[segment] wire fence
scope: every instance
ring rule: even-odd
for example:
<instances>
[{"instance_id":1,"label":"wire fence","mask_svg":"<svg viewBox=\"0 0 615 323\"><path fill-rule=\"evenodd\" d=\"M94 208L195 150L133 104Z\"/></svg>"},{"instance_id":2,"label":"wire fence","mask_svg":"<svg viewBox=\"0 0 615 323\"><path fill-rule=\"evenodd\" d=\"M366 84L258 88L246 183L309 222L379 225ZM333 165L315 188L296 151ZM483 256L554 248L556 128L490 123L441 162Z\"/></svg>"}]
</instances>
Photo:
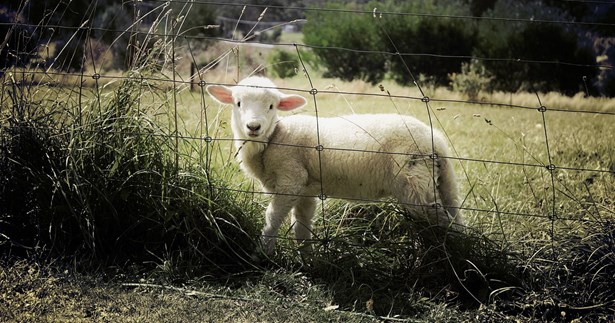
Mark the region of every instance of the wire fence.
<instances>
[{"instance_id":1,"label":"wire fence","mask_svg":"<svg viewBox=\"0 0 615 323\"><path fill-rule=\"evenodd\" d=\"M390 16L403 16L433 19L454 19L469 23L479 20L489 20L504 24L519 22L574 26L615 28L615 23L598 23L575 21L447 15L418 12L398 12L357 10L234 3L211 1L154 1L150 2L130 1L123 4L132 8L133 16L128 28L97 28L94 23L98 8L94 0L79 25L62 25L62 18L57 21L26 22L18 19L0 24L10 30L3 44L4 48L10 35L20 29L48 35L45 42L39 43L28 64L7 66L1 72L3 76L1 115L5 118L11 114L6 92L12 87L19 86L72 88L70 97L77 101L92 98L83 91L92 91L97 98L107 91L105 83L135 77L105 69L95 57L101 57L113 47L124 46L128 47L130 65L136 68L139 58L148 54L141 46L154 38L163 41L160 75L138 75L143 81L160 83L172 94L167 97L173 109L170 113L172 132L168 137L177 148L176 163L179 172L179 141L200 142L207 159L206 168L217 167L210 163L214 153L222 153L213 146L238 141L229 135L222 136L210 126L216 108L204 90L207 85L233 85L238 79L233 82L220 81L220 77L211 77L209 72L224 60L231 61L240 46L267 46L273 49L283 49L291 51L300 63L300 74L304 75L302 86L281 87L280 90L303 94L310 99L309 106L319 121L323 95L346 96L356 100L369 99L414 102L422 106L432 132L432 152L414 156L431 160L432 174L436 174L436 161L441 158L455 161L465 177L465 188L462 194L467 200L459 209L478 216L491 215L541 219L550 224L549 235L552 240L557 236L556 223L563 221L579 221L590 222L604 221L600 217L601 212L612 214L607 202L597 217L573 216L571 212L560 213L560 203L582 199L568 188L569 183L557 176L563 172L589 173L588 177L601 175L610 176L615 175L612 156L600 156L612 160L599 167L582 167L554 157L555 150L550 133L559 125L548 121L550 116L560 114L570 119L585 115L602 120L615 117L615 109L589 110L571 107L553 106L543 103L543 94L536 93L535 105L485 100L480 101L443 97L426 89L411 66L404 66L413 81L417 95L394 94L386 91L341 91L318 87L313 79L316 73L304 61L303 53L314 49L336 52L351 52L363 55L380 55L403 61L403 57L428 57L446 60L506 61L522 66L526 64L591 67L597 69L614 69L611 65L604 63L588 64L569 61L536 60L513 57L484 57L427 53L406 53L395 51L343 48L335 45L321 46L292 42L260 42L256 36L257 32L281 28L286 25L307 23L299 17L293 22L266 22L266 10L289 10L326 12L333 14L372 15L375 21ZM461 148L459 153L452 142L454 154L450 156L436 156L433 147L433 129L440 125L435 104L479 106L486 111L496 114L501 110L525 112L534 111L542 132L541 138L544 157L531 157L532 162L518 161L505 154L500 158L466 155ZM545 171L550 188L547 208L540 208L535 212L514 208L502 208L495 203L472 203L470 197L479 181L467 174L474 164L483 167L501 166L507 169L521 169L524 175L516 180L530 182L542 180ZM223 17L225 25L248 25L249 32L242 38L234 38L191 34L183 28L179 15L189 15L200 6L211 8L235 7L258 10L261 14L258 20ZM191 87L198 98L203 120L200 135L189 134L195 129L180 130L181 99L177 95L183 95ZM358 150L351 147L328 147L321 144L320 134L316 132L317 146L289 145L295 148L317 151L319 158L323 151L337 151L346 153L399 154L395 152ZM205 43L229 45L213 62L200 63L195 59L198 43ZM271 195L259 189L246 190L239 187L211 186L217 190L224 190L240 194ZM320 211L324 224L327 217L325 188L314 197L321 201ZM63 47L60 52L70 56L57 55L53 57L43 52L50 47ZM114 35L108 48L98 47L105 35ZM476 145L490 145L470 135L464 140L474 140ZM361 199L354 202L366 203L381 202L380 200ZM253 71L241 70L238 62L236 74L248 74ZM127 34L131 37L128 43L121 43L121 37ZM528 177L527 172L537 171L537 178ZM77 68L63 68L78 61ZM515 149L515 140L509 138L508 143ZM171 10L172 5L179 6L179 12ZM159 23L157 28L151 28L154 20ZM128 136L135 133L123 131L122 135ZM611 2L591 1L598 4L608 4ZM193 70L188 74L187 65L193 66ZM486 125L493 126L492 122L485 118ZM17 7L16 12L23 12L24 7ZM217 27L198 26L205 30ZM388 38L394 47L397 40ZM533 156L526 148L521 148L528 155ZM505 136L509 136L506 131L498 128ZM266 142L270 145L284 145L273 142ZM573 1L584 4L589 1ZM68 38L59 34L70 34ZM78 109L87 108L79 104Z\"/></svg>"}]
</instances>

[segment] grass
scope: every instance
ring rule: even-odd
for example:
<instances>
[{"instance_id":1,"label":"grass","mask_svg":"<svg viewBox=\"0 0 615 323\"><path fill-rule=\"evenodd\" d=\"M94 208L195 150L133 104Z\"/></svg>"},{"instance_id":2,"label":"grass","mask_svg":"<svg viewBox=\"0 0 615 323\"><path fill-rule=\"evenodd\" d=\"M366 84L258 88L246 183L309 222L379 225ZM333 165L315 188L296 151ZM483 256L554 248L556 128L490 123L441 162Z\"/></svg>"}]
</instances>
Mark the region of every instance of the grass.
<instances>
[{"instance_id":1,"label":"grass","mask_svg":"<svg viewBox=\"0 0 615 323\"><path fill-rule=\"evenodd\" d=\"M187 83L172 83L174 66L177 80L187 80L188 61L199 62L220 58L216 68L202 74L207 83L230 83L263 67L268 52L262 48L215 44L205 53L182 52L185 59L173 66L163 65L153 56L150 63L110 78L88 79L84 88L78 75L59 80L24 68L6 73L2 88L0 148L0 249L2 253L1 302L8 308L1 320L58 319L211 320L223 317L238 321L277 321L301 319L308 321L370 321L382 316L390 319L463 321L613 319L615 260L614 213L615 169L612 124L615 101L601 98L566 97L551 93L480 94L481 102L466 102L461 94L423 84L431 103L426 107L417 88L405 88L387 80L380 86L323 78L319 70L276 81L279 87L305 95L312 102L300 113L327 116L372 112L410 114L442 130L450 141L465 200L463 206L471 231L460 237L443 235L438 229L409 221L407 215L392 203L353 205L337 201L325 201L315 221L315 252L306 258L298 254L287 223L276 254L264 264L251 261L268 198L259 193L259 184L240 173L234 155L228 108L216 105L200 88L190 93ZM607 112L612 114L568 112L555 110ZM313 87L319 90L315 98L306 93ZM548 108L544 115L535 109L542 104ZM545 166L556 165L552 172Z\"/></svg>"},{"instance_id":2,"label":"grass","mask_svg":"<svg viewBox=\"0 0 615 323\"><path fill-rule=\"evenodd\" d=\"M280 267L293 268L298 266L337 291L333 297L343 308L361 310L364 302L372 301L374 313L420 313L427 316L434 303L421 303L422 298L473 307L478 300L500 315L510 314L551 319L558 318L560 305L569 310L568 317L587 316L587 312L576 308L592 307L597 318L613 314L605 308L612 300L612 293L603 294L601 301L587 299L580 302L568 299L560 304L540 304L539 299L554 290L562 282L550 279L553 269L579 266L602 267L588 264L596 260L582 250L613 250L607 245L595 245L584 237L599 236L608 241L610 222L613 216L612 200L606 198L613 189L612 133L607 130L613 116L551 111L545 112L545 120L537 110L462 103L435 102L429 112L436 127L445 131L460 160L457 167L466 200L466 214L476 232L463 244L443 250L442 243L420 236L421 230L404 223L404 217L387 205L350 207L345 204L326 202L324 212L316 221L316 232L323 242L317 249L318 256L305 264L297 261L291 234L280 247ZM410 114L428 122L428 115L424 104L417 100L368 97L349 93L382 93L378 87L317 77L312 80L319 91L315 101L300 113L313 114L317 106L320 117L354 113L384 112ZM551 94L537 94L543 104L565 110L575 109L612 112L612 101L580 97L568 98ZM282 88L309 90L308 80L301 75L276 82ZM416 91L385 82L384 87L393 95L417 96ZM536 106L536 94L518 94L512 104ZM257 187L241 174L233 172L231 181L252 190ZM464 99L442 89L434 89L433 98ZM210 105L211 114L227 119L228 113L224 107ZM612 268L612 251L607 251L602 258L604 268ZM551 174L545 166L549 164L549 154L554 165L555 204ZM589 243L578 249L565 247L569 241ZM219 138L231 138L230 130L223 125ZM544 285L526 284L525 279L544 279ZM226 146L223 162L228 162L231 148ZM560 248L571 251L568 255L553 254ZM180 109L196 110L185 100ZM579 294L592 294L580 284ZM598 173L573 168L603 170ZM443 286L447 286L447 296L441 296ZM546 148L545 126L550 149ZM554 210L558 220L549 219ZM572 272L565 272L567 278L572 279Z\"/></svg>"},{"instance_id":3,"label":"grass","mask_svg":"<svg viewBox=\"0 0 615 323\"><path fill-rule=\"evenodd\" d=\"M213 321L254 322L289 320L295 322L315 322L320 321L343 322L376 322L376 319L347 312L322 310L330 305L325 302L329 297L324 287L312 285L306 277L297 274L273 273L265 275L258 281L245 281L243 288L231 290L226 286L206 281L193 281L179 288L143 274L135 274L110 280L104 276L81 275L68 268L61 268L22 261L3 263L0 273L0 301L4 309L0 314L1 321L110 321Z\"/></svg>"}]
</instances>

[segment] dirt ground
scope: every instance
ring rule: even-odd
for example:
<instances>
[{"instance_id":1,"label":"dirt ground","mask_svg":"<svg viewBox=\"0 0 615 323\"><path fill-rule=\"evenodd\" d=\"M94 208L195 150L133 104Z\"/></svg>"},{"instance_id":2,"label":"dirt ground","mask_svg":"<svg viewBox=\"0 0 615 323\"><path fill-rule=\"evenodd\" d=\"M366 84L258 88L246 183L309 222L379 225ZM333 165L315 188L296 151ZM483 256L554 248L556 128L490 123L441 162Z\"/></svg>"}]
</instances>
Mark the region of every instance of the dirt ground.
<instances>
[{"instance_id":1,"label":"dirt ground","mask_svg":"<svg viewBox=\"0 0 615 323\"><path fill-rule=\"evenodd\" d=\"M325 304L316 304L278 295L233 295L244 292L214 291L206 287L162 285L147 280L119 276L109 280L102 277L86 276L24 262L18 262L8 265L3 262L0 274L0 321L5 322L62 321L81 322L215 322L374 322L376 318L358 313L343 312Z\"/></svg>"}]
</instances>

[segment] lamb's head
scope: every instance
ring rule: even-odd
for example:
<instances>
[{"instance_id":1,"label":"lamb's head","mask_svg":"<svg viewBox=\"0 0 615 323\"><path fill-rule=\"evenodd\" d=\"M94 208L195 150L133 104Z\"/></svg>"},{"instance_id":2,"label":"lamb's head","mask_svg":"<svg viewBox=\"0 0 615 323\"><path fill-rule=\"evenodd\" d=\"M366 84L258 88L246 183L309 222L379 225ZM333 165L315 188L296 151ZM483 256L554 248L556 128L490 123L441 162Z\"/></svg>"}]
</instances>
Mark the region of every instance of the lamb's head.
<instances>
[{"instance_id":1,"label":"lamb's head","mask_svg":"<svg viewBox=\"0 0 615 323\"><path fill-rule=\"evenodd\" d=\"M220 85L211 85L206 88L207 92L217 101L223 104L233 104L231 124L235 139L247 139L259 141L267 141L274 129L278 119L277 110L288 111L301 107L306 104L306 100L303 96L285 94L278 90L275 86L269 79L262 77L250 77L243 80L233 87L228 87Z\"/></svg>"}]
</instances>

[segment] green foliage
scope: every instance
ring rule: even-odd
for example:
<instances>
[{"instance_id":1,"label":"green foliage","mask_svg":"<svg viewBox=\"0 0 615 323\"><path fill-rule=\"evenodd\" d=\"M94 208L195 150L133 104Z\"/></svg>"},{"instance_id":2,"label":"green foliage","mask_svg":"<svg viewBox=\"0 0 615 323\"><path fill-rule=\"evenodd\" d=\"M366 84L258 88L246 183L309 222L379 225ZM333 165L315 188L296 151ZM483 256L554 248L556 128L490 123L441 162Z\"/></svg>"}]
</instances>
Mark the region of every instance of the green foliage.
<instances>
[{"instance_id":1,"label":"green foliage","mask_svg":"<svg viewBox=\"0 0 615 323\"><path fill-rule=\"evenodd\" d=\"M384 35L381 40L389 52L409 53L409 55L390 57L390 72L394 80L402 84L411 84L414 80L411 75L423 74L431 76L437 84L446 84L448 73L460 72L461 63L466 62L468 58L454 58L441 56L460 56L467 57L471 55L475 42L475 25L471 22L447 18L438 18L419 16L387 16L380 19ZM392 11L417 13L427 12L440 15L469 15L468 9L453 2L443 1L422 1L418 2L406 2L402 5L388 5ZM412 55L412 54L420 53L424 55Z\"/></svg>"},{"instance_id":2,"label":"green foliage","mask_svg":"<svg viewBox=\"0 0 615 323\"><path fill-rule=\"evenodd\" d=\"M315 53L319 56L330 75L344 80L361 79L374 84L382 80L386 71L390 72L392 77L400 83L407 84L413 81L411 74L428 74L438 83L445 84L447 73L459 71L460 65L465 59L438 58L437 55L470 55L474 44L474 24L465 24L459 20L447 19L433 19L421 16L372 15L334 12L313 12L308 15L308 22L303 29L306 45L340 47L345 49L314 49ZM449 14L468 15L467 10L453 2L443 2L429 1L397 3L391 1L384 3L370 3L363 6L348 5L344 7L337 5L329 5L334 9L354 9L371 10L376 7L380 11L419 12L429 12L445 15ZM379 53L370 53L370 51L383 51L393 53L429 53L425 56L407 55L402 56L396 55L383 56Z\"/></svg>"},{"instance_id":3,"label":"green foliage","mask_svg":"<svg viewBox=\"0 0 615 323\"><path fill-rule=\"evenodd\" d=\"M171 6L174 12L181 14L183 18L181 22L181 30L178 32L182 35L195 37L199 38L217 36L220 32L219 28L211 27L216 24L216 17L218 13L215 7L210 5L199 3L191 3L173 2ZM204 39L199 39L199 41L207 41ZM185 8L186 4L190 7Z\"/></svg>"},{"instance_id":4,"label":"green foliage","mask_svg":"<svg viewBox=\"0 0 615 323\"><path fill-rule=\"evenodd\" d=\"M230 5L218 7L220 12L224 13L223 16L228 17L237 18L241 17L242 20L247 21L257 21L262 15L262 21L287 22L300 18L302 18L303 14L302 8L306 7L305 1L297 0L228 0L224 2ZM266 9L266 11L264 5L272 6ZM252 6L248 4L255 4L258 6ZM248 30L242 30L243 33Z\"/></svg>"},{"instance_id":5,"label":"green foliage","mask_svg":"<svg viewBox=\"0 0 615 323\"><path fill-rule=\"evenodd\" d=\"M261 43L269 43L271 44L279 42L282 32L281 28L276 28L272 30L262 31L255 33L256 37L256 40Z\"/></svg>"},{"instance_id":6,"label":"green foliage","mask_svg":"<svg viewBox=\"0 0 615 323\"><path fill-rule=\"evenodd\" d=\"M138 61L142 51L147 51L147 48L152 46L153 43L151 35L146 30L139 30L143 23L134 22L131 7L125 4L115 4L104 9L96 16L93 23L93 27L96 28L93 34L95 38L99 39L105 44L109 45L114 57L110 65L111 68L123 70L128 69L134 65L141 64ZM77 42L82 45L85 40L81 40ZM154 25L158 26L158 21L154 21ZM61 65L57 67L63 68L65 66Z\"/></svg>"},{"instance_id":7,"label":"green foliage","mask_svg":"<svg viewBox=\"0 0 615 323\"><path fill-rule=\"evenodd\" d=\"M340 47L345 49L314 49L315 53L319 56L330 75L345 80L361 79L374 84L382 80L386 72L390 72L392 77L401 84L407 84L414 81L411 74L427 74L440 84L445 84L447 73L460 70L460 63L466 59L437 58L438 55L469 55L472 51L474 40L473 24L466 28L460 20L446 19L432 19L422 16L410 15L406 16L386 15L385 16L347 13L340 13L335 12L311 12L308 18L309 23L303 29L306 44L317 46L325 46ZM361 6L350 5L343 7L339 5L329 5L334 9L354 9L371 10L376 7L380 11L419 12L437 12L441 14L467 14L463 7L447 1L442 3L433 1L407 2L401 4L391 1L384 3L371 3ZM384 56L379 53L370 53L370 51L383 51L393 53L427 53L432 55L423 56L409 55L394 55Z\"/></svg>"},{"instance_id":8,"label":"green foliage","mask_svg":"<svg viewBox=\"0 0 615 323\"><path fill-rule=\"evenodd\" d=\"M365 53L366 50L385 50L385 45L381 40L378 27L373 18L368 15L356 15L316 11L308 11L307 16L309 23L304 26L303 30L305 43L314 46L313 50L320 59L327 71L326 75L348 81L359 79L374 84L382 80L385 74L385 68L386 58L380 54ZM328 4L328 8L337 9L346 8L339 4ZM333 50L326 48L317 48L321 46L341 47L345 49Z\"/></svg>"},{"instance_id":9,"label":"green foliage","mask_svg":"<svg viewBox=\"0 0 615 323\"><path fill-rule=\"evenodd\" d=\"M482 16L484 12L488 10L493 8L497 0L468 0L472 16L478 17Z\"/></svg>"},{"instance_id":10,"label":"green foliage","mask_svg":"<svg viewBox=\"0 0 615 323\"><path fill-rule=\"evenodd\" d=\"M574 20L561 9L549 7L539 2L497 1L472 1L468 2L427 0L400 3L392 1L365 4L329 5L330 9L377 11L372 15L340 11L308 12L308 23L304 26L305 43L316 47L314 51L322 61L328 75L346 80L360 79L373 83L380 82L387 73L400 84L411 84L419 74L427 75L440 85L448 84L448 74L458 74L471 57L493 58L485 61L485 68L493 77L493 89L507 91L556 91L570 95L587 90L591 94L596 93L593 84L599 69L595 68L595 56L587 41L582 38L582 30L570 25L519 21L506 21L501 18L565 21ZM471 16L473 12L492 19L475 20L448 18L448 16L461 17ZM400 12L408 15L382 14L378 12ZM320 45L334 48L319 49ZM378 51L392 53L386 56Z\"/></svg>"},{"instance_id":11,"label":"green foliage","mask_svg":"<svg viewBox=\"0 0 615 323\"><path fill-rule=\"evenodd\" d=\"M79 32L75 34L77 36L67 43L61 42L56 43L55 51L53 54L54 59L53 60L52 67L56 68L59 70L69 72L80 72L84 67L84 56L85 42L84 37L85 33Z\"/></svg>"},{"instance_id":12,"label":"green foliage","mask_svg":"<svg viewBox=\"0 0 615 323\"><path fill-rule=\"evenodd\" d=\"M313 51L309 50L301 50L300 48L299 53L301 57L301 61L314 71L320 71L322 66L322 63L320 59Z\"/></svg>"},{"instance_id":13,"label":"green foliage","mask_svg":"<svg viewBox=\"0 0 615 323\"><path fill-rule=\"evenodd\" d=\"M275 50L268 59L269 63L269 68L272 72L272 74L280 78L286 78L294 76L298 73L299 69L299 63L298 59L295 54L289 52L284 50Z\"/></svg>"},{"instance_id":14,"label":"green foliage","mask_svg":"<svg viewBox=\"0 0 615 323\"><path fill-rule=\"evenodd\" d=\"M487 91L492 90L490 86L493 78L486 69L483 63L478 60L472 60L471 62L462 63L461 72L449 74L450 84L453 90L457 92L463 93L468 96L469 100L476 101L479 99L479 95L481 91Z\"/></svg>"},{"instance_id":15,"label":"green foliage","mask_svg":"<svg viewBox=\"0 0 615 323\"><path fill-rule=\"evenodd\" d=\"M98 0L95 6L84 0L75 0L49 7L47 2L28 3L30 24L59 25L67 28L43 28L40 32L34 33L25 28L13 37L21 36L20 43L23 47L21 55L27 58L36 56L35 48L44 41L52 44L53 68L65 71L78 71L83 68L84 58L92 59L101 53L94 53L90 40L108 47L113 54L113 59L104 63L103 68L108 67L121 70L126 70L143 64L145 60L150 62L152 58L145 59L155 47L155 42L161 37L155 36L175 33L181 36L188 36L192 39L196 38L199 43L207 45L207 41L202 38L219 34L219 29L210 26L215 25L216 11L210 6L194 3L173 3L169 6L159 6L153 7L141 1L122 2L117 0ZM0 54L1 59L7 52L3 50ZM0 21L7 17L0 14ZM183 40L183 37L178 37L176 41ZM77 28L82 25L90 28ZM45 11L42 16L39 10ZM24 51L27 44L28 52Z\"/></svg>"},{"instance_id":16,"label":"green foliage","mask_svg":"<svg viewBox=\"0 0 615 323\"><path fill-rule=\"evenodd\" d=\"M570 95L584 90L584 79L593 80L598 70L590 65L595 65L595 59L591 48L585 46L579 41L578 31L569 26L545 23L511 22L502 23L497 21L484 20L479 25L479 41L476 51L477 56L495 58L484 62L485 66L494 77L494 87L499 90L515 92L519 90L532 91L556 91ZM538 19L555 20L570 20L567 16L557 10L550 10L539 3L526 4L510 1L499 1L493 10L485 14L488 16L513 18L520 14ZM530 62L516 61L520 59Z\"/></svg>"}]
</instances>

